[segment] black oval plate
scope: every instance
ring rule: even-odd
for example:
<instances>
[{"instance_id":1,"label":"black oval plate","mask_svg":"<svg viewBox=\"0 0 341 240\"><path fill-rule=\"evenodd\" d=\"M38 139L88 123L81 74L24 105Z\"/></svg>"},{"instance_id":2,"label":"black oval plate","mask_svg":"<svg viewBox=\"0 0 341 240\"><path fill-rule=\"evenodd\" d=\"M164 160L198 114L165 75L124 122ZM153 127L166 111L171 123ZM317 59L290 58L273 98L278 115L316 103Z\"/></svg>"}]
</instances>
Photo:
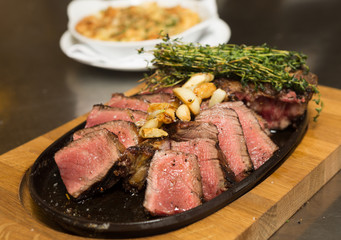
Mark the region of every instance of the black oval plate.
<instances>
[{"instance_id":1,"label":"black oval plate","mask_svg":"<svg viewBox=\"0 0 341 240\"><path fill-rule=\"evenodd\" d=\"M146 213L142 205L144 197L144 192L133 195L124 192L122 188L118 185L109 191L97 197L77 203L68 199L65 188L60 177L58 169L53 157L56 151L57 151L71 141L72 135L75 131L84 127L85 123L83 123L73 129L49 146L38 158L29 171L28 180L28 185L31 196L39 210L41 212L52 221L60 225L65 232L90 237L112 238L135 237L139 237L163 233L183 227L201 219L213 213L222 208L250 190L273 172L291 153L304 136L308 125L307 114L303 114L305 115L297 122L295 127L290 127L283 131L275 132L272 136L273 141L279 146L279 150L263 165L242 181L233 185L234 186L217 197L191 210L171 216L163 217L152 217Z\"/></svg>"}]
</instances>

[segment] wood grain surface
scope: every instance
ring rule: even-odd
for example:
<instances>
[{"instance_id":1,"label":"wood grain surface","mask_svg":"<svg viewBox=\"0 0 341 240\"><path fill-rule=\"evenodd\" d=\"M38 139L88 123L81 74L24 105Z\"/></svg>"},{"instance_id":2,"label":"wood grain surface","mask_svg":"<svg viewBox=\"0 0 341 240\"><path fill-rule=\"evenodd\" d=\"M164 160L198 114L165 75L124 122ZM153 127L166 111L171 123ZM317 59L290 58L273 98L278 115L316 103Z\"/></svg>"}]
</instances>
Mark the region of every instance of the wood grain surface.
<instances>
[{"instance_id":1,"label":"wood grain surface","mask_svg":"<svg viewBox=\"0 0 341 240\"><path fill-rule=\"evenodd\" d=\"M341 90L321 86L320 89L325 107L317 123L310 121L308 130L302 141L290 157L269 177L249 192L224 208L204 219L184 228L164 234L140 239L213 239L265 239L269 237L328 181L333 176L341 169ZM69 130L87 119L84 115L54 130L0 156L0 239L22 240L27 239L67 239L72 240L84 238L54 230L36 218L33 214L28 192L23 188L19 188L25 173L43 150ZM310 102L309 111L311 115L315 114L315 104ZM19 189L25 191L20 194Z\"/></svg>"}]
</instances>

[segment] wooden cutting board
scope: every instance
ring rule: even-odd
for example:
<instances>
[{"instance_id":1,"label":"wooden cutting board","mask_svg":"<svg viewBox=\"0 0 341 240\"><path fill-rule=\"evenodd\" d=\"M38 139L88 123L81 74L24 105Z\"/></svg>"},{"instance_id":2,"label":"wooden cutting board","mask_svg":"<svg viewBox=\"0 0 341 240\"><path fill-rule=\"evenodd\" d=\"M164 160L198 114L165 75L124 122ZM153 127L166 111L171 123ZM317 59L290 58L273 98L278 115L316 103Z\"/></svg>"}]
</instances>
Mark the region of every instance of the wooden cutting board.
<instances>
[{"instance_id":1,"label":"wooden cutting board","mask_svg":"<svg viewBox=\"0 0 341 240\"><path fill-rule=\"evenodd\" d=\"M224 208L204 219L189 226L172 232L142 239L265 239L269 237L328 181L341 169L341 90L321 86L320 89L325 106L317 124L310 120L308 131L302 141L290 157L269 177L249 192ZM54 130L0 156L0 239L11 239L15 240L32 239L85 239L80 237L71 235L51 229L33 215L28 193L20 185L25 172L33 163L42 151L66 132L85 120L87 116L82 116ZM311 115L315 114L315 104L310 102L309 111ZM18 192L23 189L22 195Z\"/></svg>"}]
</instances>

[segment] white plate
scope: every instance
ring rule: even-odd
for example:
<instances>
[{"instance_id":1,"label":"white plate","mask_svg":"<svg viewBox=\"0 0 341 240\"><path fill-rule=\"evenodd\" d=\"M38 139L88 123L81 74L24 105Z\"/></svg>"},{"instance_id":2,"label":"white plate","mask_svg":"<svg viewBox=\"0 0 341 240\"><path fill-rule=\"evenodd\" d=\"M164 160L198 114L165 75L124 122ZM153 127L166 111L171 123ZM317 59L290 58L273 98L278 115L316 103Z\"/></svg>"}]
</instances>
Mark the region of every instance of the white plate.
<instances>
[{"instance_id":1,"label":"white plate","mask_svg":"<svg viewBox=\"0 0 341 240\"><path fill-rule=\"evenodd\" d=\"M107 69L127 71L144 71L151 67L150 61L153 59L153 55L145 53L143 54L138 54L138 53L124 57L125 58L110 59L102 55L87 45L83 44L78 41L71 35L69 31L66 31L62 36L60 40L60 46L63 52L70 58L82 63L93 66ZM231 32L230 28L227 23L222 20L218 18L213 20L211 25L205 32L198 42L201 44L208 44L214 46L224 43L228 42L231 36Z\"/></svg>"},{"instance_id":2,"label":"white plate","mask_svg":"<svg viewBox=\"0 0 341 240\"><path fill-rule=\"evenodd\" d=\"M82 43L90 46L102 55L111 58L121 58L130 55L135 54L137 49L143 48L147 50L153 49L155 45L163 41L160 39L154 39L138 41L106 41L89 38L81 34L76 31L76 25L84 18L97 12L98 13L109 7L118 8L132 6L141 6L147 0L107 0L103 1L93 0L72 0L68 6L67 11L69 20L68 25L68 30L72 36ZM206 29L210 26L212 21L218 17L216 2L216 0L204 0L200 1L194 0L152 0L160 7L168 8L171 7L180 6L186 9L190 9L198 14L201 20L200 22L182 32L171 37L172 39L179 38L186 42L196 42L203 34Z\"/></svg>"}]
</instances>

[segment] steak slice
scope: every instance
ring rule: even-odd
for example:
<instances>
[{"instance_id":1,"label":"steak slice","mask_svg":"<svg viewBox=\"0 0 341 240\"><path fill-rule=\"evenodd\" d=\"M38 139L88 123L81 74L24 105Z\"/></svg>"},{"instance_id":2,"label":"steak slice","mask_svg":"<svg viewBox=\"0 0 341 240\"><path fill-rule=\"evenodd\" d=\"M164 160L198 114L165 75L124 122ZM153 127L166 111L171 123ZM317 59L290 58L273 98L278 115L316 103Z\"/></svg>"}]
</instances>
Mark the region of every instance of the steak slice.
<instances>
[{"instance_id":1,"label":"steak slice","mask_svg":"<svg viewBox=\"0 0 341 240\"><path fill-rule=\"evenodd\" d=\"M237 114L234 110L227 108L211 108L204 110L197 116L195 120L202 122L209 122L215 124L219 132L218 137L219 141L219 145L226 158L227 163L236 177L236 180L239 181L243 179L252 169L252 164L248 153L244 136L243 131L238 118Z\"/></svg>"},{"instance_id":2,"label":"steak slice","mask_svg":"<svg viewBox=\"0 0 341 240\"><path fill-rule=\"evenodd\" d=\"M126 148L137 145L140 141L141 140L138 133L138 129L136 125L134 123L126 121L120 120L115 120L117 121L112 121L108 122L88 128L81 129L77 131L73 134L73 140L76 140L91 132L101 129L106 129L111 132L118 136L119 140Z\"/></svg>"},{"instance_id":3,"label":"steak slice","mask_svg":"<svg viewBox=\"0 0 341 240\"><path fill-rule=\"evenodd\" d=\"M127 173L125 162L120 160L125 148L118 140L117 136L105 129L100 129L102 130L95 131L83 136L82 138L71 142L66 146L56 152L54 158L59 170L61 177L68 192L73 198L79 199L97 192L100 192L111 187L123 176Z\"/></svg>"},{"instance_id":4,"label":"steak slice","mask_svg":"<svg viewBox=\"0 0 341 240\"><path fill-rule=\"evenodd\" d=\"M191 121L189 122L179 122L172 124L168 125L167 131L169 134L170 138L180 141L183 140L183 141L190 140L196 138L206 138L211 139L215 141L218 141L218 131L217 127L213 124L212 123L204 122Z\"/></svg>"},{"instance_id":5,"label":"steak slice","mask_svg":"<svg viewBox=\"0 0 341 240\"><path fill-rule=\"evenodd\" d=\"M202 190L200 172L196 156L194 154L190 154L168 150L157 151L151 161L151 164L148 172L147 185L143 206L153 215L170 215L186 211L200 205L201 203Z\"/></svg>"},{"instance_id":6,"label":"steak slice","mask_svg":"<svg viewBox=\"0 0 341 240\"><path fill-rule=\"evenodd\" d=\"M170 145L172 150L182 152L195 154L198 158L199 168L200 166L200 172L202 179L202 185L204 200L208 201L214 198L219 195L223 192L227 190L227 182L225 178L227 171L226 167L223 167L225 171L221 168L227 164L223 162L225 161L220 161L219 156L220 156L219 151L216 146L216 141L209 139L201 138L198 138L187 141L178 142L176 141L171 141Z\"/></svg>"},{"instance_id":7,"label":"steak slice","mask_svg":"<svg viewBox=\"0 0 341 240\"><path fill-rule=\"evenodd\" d=\"M236 111L241 125L246 142L248 152L252 161L254 169L258 169L262 165L269 159L278 148L272 141L268 136L262 129L260 125L256 116L252 110L248 108L240 101L236 102L226 102L215 105L212 109L223 108L230 108Z\"/></svg>"},{"instance_id":8,"label":"steak slice","mask_svg":"<svg viewBox=\"0 0 341 240\"><path fill-rule=\"evenodd\" d=\"M121 108L124 109L128 108L128 109L144 111L145 113L148 109L149 103L143 99L142 98L132 97L127 97L120 93L114 93L111 98L109 102L108 101L108 106L113 107Z\"/></svg>"},{"instance_id":9,"label":"steak slice","mask_svg":"<svg viewBox=\"0 0 341 240\"><path fill-rule=\"evenodd\" d=\"M123 109L107 106L100 104L98 104L93 106L93 108L89 114L87 118L87 121L85 127L86 128L114 120L122 120L132 122L145 121L146 117L147 117L147 113L142 111L137 110Z\"/></svg>"},{"instance_id":10,"label":"steak slice","mask_svg":"<svg viewBox=\"0 0 341 240\"><path fill-rule=\"evenodd\" d=\"M142 89L143 90L139 92L139 95L150 94L165 93L169 94L173 94L173 88L179 86L177 85L178 86L168 87L163 87L149 86L148 88ZM151 90L152 89L154 90Z\"/></svg>"},{"instance_id":11,"label":"steak slice","mask_svg":"<svg viewBox=\"0 0 341 240\"><path fill-rule=\"evenodd\" d=\"M164 93L160 92L161 93L145 94L136 95L133 97L135 97L142 100L146 101L150 103L169 103L175 101L174 95L168 93Z\"/></svg>"},{"instance_id":12,"label":"steak slice","mask_svg":"<svg viewBox=\"0 0 341 240\"><path fill-rule=\"evenodd\" d=\"M147 112L149 105L149 103L158 103L165 102L169 103L170 102L175 101L175 99L173 95L168 93L161 93L145 94L141 94L129 97L125 96L124 94L118 93L114 93L111 98L107 105L111 107L115 107L124 109L128 108L129 109L142 111Z\"/></svg>"},{"instance_id":13,"label":"steak slice","mask_svg":"<svg viewBox=\"0 0 341 240\"><path fill-rule=\"evenodd\" d=\"M264 130L268 136L269 134L270 136L270 131L269 129L268 122L258 114L256 112L252 111L253 115L257 118L257 120L260 125L263 131ZM204 101L203 101L201 105L201 111L209 108L208 105L208 100ZM241 103L243 102L240 101L236 101Z\"/></svg>"}]
</instances>

